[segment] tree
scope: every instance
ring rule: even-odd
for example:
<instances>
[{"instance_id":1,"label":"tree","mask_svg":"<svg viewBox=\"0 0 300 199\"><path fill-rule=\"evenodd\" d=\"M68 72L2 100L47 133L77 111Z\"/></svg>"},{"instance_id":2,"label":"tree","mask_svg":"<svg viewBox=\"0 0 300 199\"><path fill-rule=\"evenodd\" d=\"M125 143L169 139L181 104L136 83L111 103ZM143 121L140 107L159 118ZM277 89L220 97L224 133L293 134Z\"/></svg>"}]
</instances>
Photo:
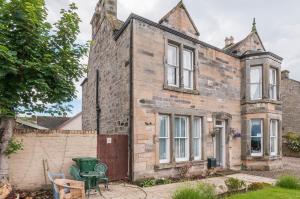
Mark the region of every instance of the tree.
<instances>
[{"instance_id":1,"label":"tree","mask_svg":"<svg viewBox=\"0 0 300 199\"><path fill-rule=\"evenodd\" d=\"M76 90L74 82L79 80L84 74L86 70L85 65L81 64L81 59L87 54L88 44L79 44L77 40L79 29L80 18L76 12L77 8L75 4L70 4L68 10L61 9L61 19L52 26L47 20L47 11L44 0L0 0L0 177L1 181L7 180L8 174L8 157L4 154L12 137L13 129L15 125L15 116L20 113L28 113L39 112L55 114L61 114L69 110L70 107L66 106L66 102L69 102L76 98Z\"/></svg>"}]
</instances>

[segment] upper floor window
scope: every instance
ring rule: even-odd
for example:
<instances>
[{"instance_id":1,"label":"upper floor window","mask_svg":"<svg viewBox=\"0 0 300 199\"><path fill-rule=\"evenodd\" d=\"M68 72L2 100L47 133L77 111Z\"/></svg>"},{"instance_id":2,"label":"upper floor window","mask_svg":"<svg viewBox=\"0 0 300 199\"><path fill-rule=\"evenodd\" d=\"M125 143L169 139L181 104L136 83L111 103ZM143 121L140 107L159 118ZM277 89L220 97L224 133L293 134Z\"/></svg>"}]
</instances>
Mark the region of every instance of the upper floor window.
<instances>
[{"instance_id":1,"label":"upper floor window","mask_svg":"<svg viewBox=\"0 0 300 199\"><path fill-rule=\"evenodd\" d=\"M183 51L183 80L184 88L191 89L193 88L193 61L194 63L193 55L193 51L185 49Z\"/></svg>"},{"instance_id":2,"label":"upper floor window","mask_svg":"<svg viewBox=\"0 0 300 199\"><path fill-rule=\"evenodd\" d=\"M179 50L178 46L177 46L170 44L168 46L168 58L167 62L168 66L167 71L167 79L168 85L177 86L179 85Z\"/></svg>"},{"instance_id":3,"label":"upper floor window","mask_svg":"<svg viewBox=\"0 0 300 199\"><path fill-rule=\"evenodd\" d=\"M255 66L250 68L250 98L251 100L255 100L262 99L262 67L260 66Z\"/></svg>"},{"instance_id":4,"label":"upper floor window","mask_svg":"<svg viewBox=\"0 0 300 199\"><path fill-rule=\"evenodd\" d=\"M178 46L170 43L168 44L167 55L167 84L170 86L180 87L180 86L186 89L194 89L194 54L193 50L191 50L187 48L181 48Z\"/></svg>"},{"instance_id":5,"label":"upper floor window","mask_svg":"<svg viewBox=\"0 0 300 199\"><path fill-rule=\"evenodd\" d=\"M277 70L273 68L271 68L269 72L269 94L270 99L275 100L277 100Z\"/></svg>"}]
</instances>

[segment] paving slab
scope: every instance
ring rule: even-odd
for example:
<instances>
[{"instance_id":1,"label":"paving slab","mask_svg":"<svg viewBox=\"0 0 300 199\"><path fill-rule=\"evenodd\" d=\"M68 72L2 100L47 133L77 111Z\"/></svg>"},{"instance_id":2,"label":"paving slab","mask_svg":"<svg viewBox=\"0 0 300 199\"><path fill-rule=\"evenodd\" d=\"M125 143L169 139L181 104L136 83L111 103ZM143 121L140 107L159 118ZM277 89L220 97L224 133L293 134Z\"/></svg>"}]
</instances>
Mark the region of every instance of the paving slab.
<instances>
[{"instance_id":1,"label":"paving slab","mask_svg":"<svg viewBox=\"0 0 300 199\"><path fill-rule=\"evenodd\" d=\"M132 185L126 184L110 184L108 191L101 188L103 196L96 194L91 195L90 199L170 199L175 191L179 188L189 186L194 186L201 182L211 184L215 186L218 193L223 193L227 191L226 189L225 180L231 177L243 180L248 184L255 182L263 182L271 184L275 184L277 180L260 176L256 176L245 174L238 173L240 174L236 174L220 177L209 178L201 180L176 183L145 188L140 188Z\"/></svg>"}]
</instances>

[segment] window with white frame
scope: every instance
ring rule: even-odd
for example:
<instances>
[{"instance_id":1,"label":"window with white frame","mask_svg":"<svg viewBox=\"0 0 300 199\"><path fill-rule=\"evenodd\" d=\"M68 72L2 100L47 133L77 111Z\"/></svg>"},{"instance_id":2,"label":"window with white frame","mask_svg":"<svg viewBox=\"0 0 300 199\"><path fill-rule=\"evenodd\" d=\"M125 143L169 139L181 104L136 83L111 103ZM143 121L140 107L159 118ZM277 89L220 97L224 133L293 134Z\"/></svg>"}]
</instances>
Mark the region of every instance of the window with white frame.
<instances>
[{"instance_id":1,"label":"window with white frame","mask_svg":"<svg viewBox=\"0 0 300 199\"><path fill-rule=\"evenodd\" d=\"M160 121L159 138L159 159L160 163L169 163L170 159L170 149L169 144L170 142L169 137L170 133L169 124L169 116L165 115L160 115L159 119Z\"/></svg>"},{"instance_id":2,"label":"window with white frame","mask_svg":"<svg viewBox=\"0 0 300 199\"><path fill-rule=\"evenodd\" d=\"M269 91L270 99L275 100L277 100L277 70L273 68L271 68L269 72Z\"/></svg>"},{"instance_id":3,"label":"window with white frame","mask_svg":"<svg viewBox=\"0 0 300 199\"><path fill-rule=\"evenodd\" d=\"M270 152L271 156L275 156L278 155L278 120L271 120L270 123Z\"/></svg>"},{"instance_id":4,"label":"window with white frame","mask_svg":"<svg viewBox=\"0 0 300 199\"><path fill-rule=\"evenodd\" d=\"M193 144L192 149L193 147L193 152L194 160L201 160L202 156L201 158L202 149L201 151L202 144L201 142L202 136L202 121L200 117L196 117L194 118L193 127Z\"/></svg>"},{"instance_id":5,"label":"window with white frame","mask_svg":"<svg viewBox=\"0 0 300 199\"><path fill-rule=\"evenodd\" d=\"M189 121L188 117L178 116L176 116L175 119L175 127L174 142L174 146L175 156L176 162L187 161L189 160L189 142L188 138L189 132Z\"/></svg>"},{"instance_id":6,"label":"window with white frame","mask_svg":"<svg viewBox=\"0 0 300 199\"><path fill-rule=\"evenodd\" d=\"M262 99L262 66L254 66L250 68L250 98L251 100L255 100Z\"/></svg>"},{"instance_id":7,"label":"window with white frame","mask_svg":"<svg viewBox=\"0 0 300 199\"><path fill-rule=\"evenodd\" d=\"M184 88L191 89L193 89L193 65L194 60L193 51L186 49L184 49L183 52L183 82Z\"/></svg>"},{"instance_id":8,"label":"window with white frame","mask_svg":"<svg viewBox=\"0 0 300 199\"><path fill-rule=\"evenodd\" d=\"M251 155L254 156L262 156L263 154L263 120L259 119L255 119L251 120Z\"/></svg>"},{"instance_id":9,"label":"window with white frame","mask_svg":"<svg viewBox=\"0 0 300 199\"><path fill-rule=\"evenodd\" d=\"M167 84L173 86L178 86L179 84L179 80L178 82L179 76L179 50L178 46L172 44L168 44L168 48L167 64L168 64L167 71Z\"/></svg>"}]
</instances>

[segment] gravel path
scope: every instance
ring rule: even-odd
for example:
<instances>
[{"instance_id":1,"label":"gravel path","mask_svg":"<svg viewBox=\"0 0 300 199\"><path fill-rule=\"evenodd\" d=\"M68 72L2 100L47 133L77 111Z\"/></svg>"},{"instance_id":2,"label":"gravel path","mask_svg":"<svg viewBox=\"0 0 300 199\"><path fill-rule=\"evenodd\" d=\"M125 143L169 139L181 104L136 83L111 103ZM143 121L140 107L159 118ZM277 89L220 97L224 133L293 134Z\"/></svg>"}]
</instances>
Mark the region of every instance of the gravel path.
<instances>
[{"instance_id":1,"label":"gravel path","mask_svg":"<svg viewBox=\"0 0 300 199\"><path fill-rule=\"evenodd\" d=\"M289 175L296 176L300 178L300 158L284 157L283 158L283 169L271 171L242 171L242 173L244 173L252 175L260 176L277 179L280 177L284 175Z\"/></svg>"}]
</instances>

